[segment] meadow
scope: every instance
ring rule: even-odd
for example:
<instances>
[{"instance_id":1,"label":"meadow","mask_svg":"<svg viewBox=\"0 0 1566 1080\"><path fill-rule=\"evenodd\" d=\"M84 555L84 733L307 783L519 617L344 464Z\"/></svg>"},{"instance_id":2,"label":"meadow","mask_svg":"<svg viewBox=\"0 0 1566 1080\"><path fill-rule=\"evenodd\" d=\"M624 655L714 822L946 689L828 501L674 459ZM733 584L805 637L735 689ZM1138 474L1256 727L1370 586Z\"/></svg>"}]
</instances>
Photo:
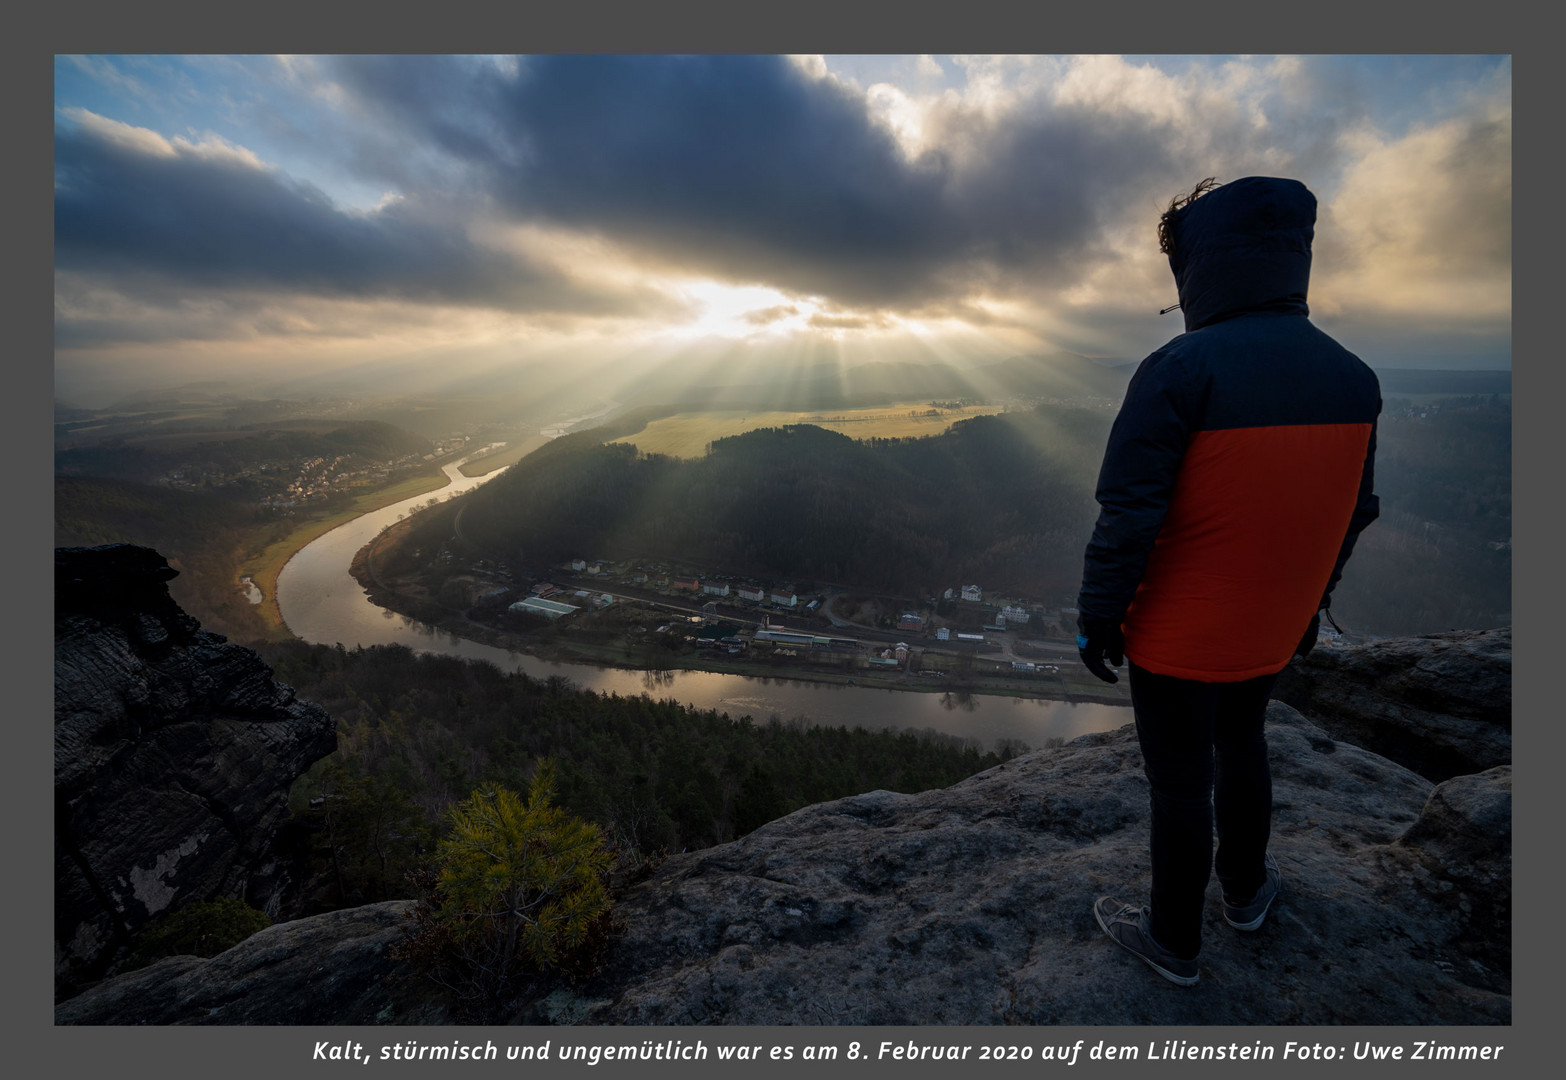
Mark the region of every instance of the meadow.
<instances>
[{"instance_id":1,"label":"meadow","mask_svg":"<svg viewBox=\"0 0 1566 1080\"><path fill-rule=\"evenodd\" d=\"M811 424L858 439L938 436L960 420L1004 411L1000 405L970 405L958 407L936 407L925 401L870 408L802 412L790 411L735 411L683 412L650 421L643 429L613 441L635 445L642 452L689 459L704 457L711 442L762 428L775 428L797 424Z\"/></svg>"}]
</instances>

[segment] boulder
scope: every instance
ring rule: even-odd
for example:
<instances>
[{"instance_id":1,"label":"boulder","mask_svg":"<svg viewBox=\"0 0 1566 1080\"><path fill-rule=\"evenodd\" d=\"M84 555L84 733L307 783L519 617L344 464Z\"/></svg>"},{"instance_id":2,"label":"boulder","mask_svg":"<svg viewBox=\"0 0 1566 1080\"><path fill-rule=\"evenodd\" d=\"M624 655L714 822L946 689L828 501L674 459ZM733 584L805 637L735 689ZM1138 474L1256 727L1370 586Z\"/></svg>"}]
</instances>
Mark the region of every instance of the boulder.
<instances>
[{"instance_id":1,"label":"boulder","mask_svg":"<svg viewBox=\"0 0 1566 1080\"><path fill-rule=\"evenodd\" d=\"M211 960L179 955L105 981L62 1004L56 1009L57 1024L178 1025L321 1024L451 1023L443 1007L427 1002L433 996L425 981L405 970L393 953L403 936L411 901L392 901L328 913L268 927Z\"/></svg>"},{"instance_id":2,"label":"boulder","mask_svg":"<svg viewBox=\"0 0 1566 1080\"><path fill-rule=\"evenodd\" d=\"M1359 646L1315 648L1305 659L1293 661L1280 677L1273 696L1291 705L1335 736L1389 757L1435 782L1511 763L1511 627L1382 640Z\"/></svg>"}]
</instances>

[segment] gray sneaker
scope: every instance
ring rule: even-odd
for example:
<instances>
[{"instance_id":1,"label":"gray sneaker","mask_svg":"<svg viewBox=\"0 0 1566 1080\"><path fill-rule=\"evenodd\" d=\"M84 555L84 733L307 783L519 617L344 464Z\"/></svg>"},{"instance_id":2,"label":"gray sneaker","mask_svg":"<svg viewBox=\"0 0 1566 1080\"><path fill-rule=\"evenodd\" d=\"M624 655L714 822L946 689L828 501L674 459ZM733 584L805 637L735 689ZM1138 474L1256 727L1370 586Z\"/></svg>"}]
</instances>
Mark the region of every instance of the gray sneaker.
<instances>
[{"instance_id":1,"label":"gray sneaker","mask_svg":"<svg viewBox=\"0 0 1566 1080\"><path fill-rule=\"evenodd\" d=\"M1239 902L1227 895L1223 896L1223 913L1225 920L1231 927L1241 931L1253 931L1261 926L1272 903L1281 891L1281 871L1270 852L1265 858L1265 880L1255 897L1247 901Z\"/></svg>"},{"instance_id":2,"label":"gray sneaker","mask_svg":"<svg viewBox=\"0 0 1566 1080\"><path fill-rule=\"evenodd\" d=\"M1154 940L1148 928L1149 909L1123 904L1111 897L1101 897L1095 902L1094 913L1099 925L1112 940L1141 959L1166 979L1180 985L1194 985L1199 979L1197 960L1177 958Z\"/></svg>"}]
</instances>

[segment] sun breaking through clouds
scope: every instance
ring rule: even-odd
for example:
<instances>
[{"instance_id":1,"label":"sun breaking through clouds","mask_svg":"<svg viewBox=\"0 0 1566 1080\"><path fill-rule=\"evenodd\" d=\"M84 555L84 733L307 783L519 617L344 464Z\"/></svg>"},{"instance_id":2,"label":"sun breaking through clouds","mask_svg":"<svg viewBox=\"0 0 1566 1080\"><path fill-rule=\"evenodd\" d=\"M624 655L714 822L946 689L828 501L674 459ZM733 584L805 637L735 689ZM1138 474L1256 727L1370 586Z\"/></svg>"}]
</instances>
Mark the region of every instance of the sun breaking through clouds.
<instances>
[{"instance_id":1,"label":"sun breaking through clouds","mask_svg":"<svg viewBox=\"0 0 1566 1080\"><path fill-rule=\"evenodd\" d=\"M57 57L55 87L56 377L61 390L89 396L93 382L228 377L264 358L273 374L438 355L446 372L569 354L610 373L622 359L725 341L758 357L827 348L837 358L979 359L1065 349L1092 356L1138 358L1180 330L1153 313L1173 302L1173 284L1152 232L1161 205L1203 176L1286 175L1302 179L1321 200L1311 301L1315 319L1376 366L1506 367L1510 362L1511 69L1507 57L476 57Z\"/></svg>"}]
</instances>

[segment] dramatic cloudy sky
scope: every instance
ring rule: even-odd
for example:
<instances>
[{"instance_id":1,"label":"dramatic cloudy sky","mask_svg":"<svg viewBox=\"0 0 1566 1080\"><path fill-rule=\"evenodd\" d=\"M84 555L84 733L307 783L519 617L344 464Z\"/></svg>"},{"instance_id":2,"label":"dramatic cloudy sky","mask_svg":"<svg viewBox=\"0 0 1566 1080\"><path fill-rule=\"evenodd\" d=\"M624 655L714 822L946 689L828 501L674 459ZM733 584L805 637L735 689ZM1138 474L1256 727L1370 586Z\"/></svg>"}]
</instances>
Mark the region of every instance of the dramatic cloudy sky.
<instances>
[{"instance_id":1,"label":"dramatic cloudy sky","mask_svg":"<svg viewBox=\"0 0 1566 1080\"><path fill-rule=\"evenodd\" d=\"M1511 64L1506 57L102 57L55 59L55 360L59 390L89 399L92 386L422 365L451 372L538 361L601 370L669 362L717 343L755 355L971 361L1059 349L1136 359L1179 331L1172 282L1152 229L1167 198L1205 176L1286 175L1306 181L1320 201L1311 303L1315 320L1378 367L1509 367L1511 347Z\"/></svg>"}]
</instances>

